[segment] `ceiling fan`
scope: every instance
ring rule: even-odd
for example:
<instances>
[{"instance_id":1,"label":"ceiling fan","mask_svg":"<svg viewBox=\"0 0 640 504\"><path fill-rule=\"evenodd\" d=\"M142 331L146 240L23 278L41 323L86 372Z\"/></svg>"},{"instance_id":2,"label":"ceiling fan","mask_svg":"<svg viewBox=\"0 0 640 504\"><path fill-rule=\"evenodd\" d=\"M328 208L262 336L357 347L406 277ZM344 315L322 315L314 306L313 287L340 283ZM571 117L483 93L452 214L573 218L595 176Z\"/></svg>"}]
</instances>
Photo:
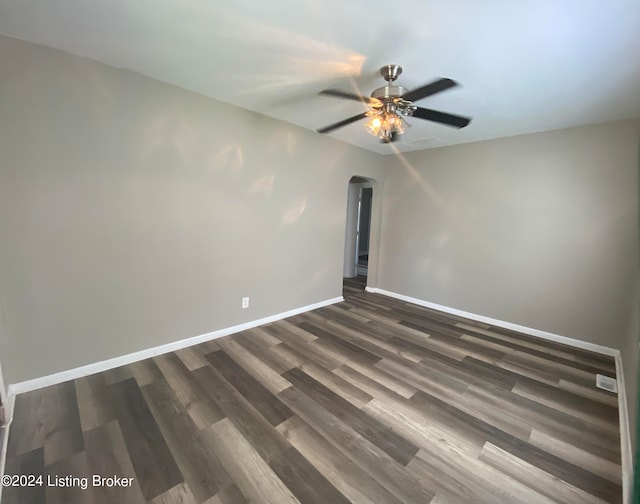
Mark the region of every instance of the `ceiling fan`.
<instances>
[{"instance_id":1,"label":"ceiling fan","mask_svg":"<svg viewBox=\"0 0 640 504\"><path fill-rule=\"evenodd\" d=\"M395 142L404 132L404 126L408 124L401 116L410 116L443 124L457 128L462 128L468 125L472 119L465 117L416 106L414 102L458 85L455 81L447 78L442 78L413 90L409 91L400 86L392 85L402 72L402 67L398 65L387 65L380 68L380 73L387 82L385 86L375 89L371 94L371 98L335 89L329 89L323 90L318 94L344 99L359 101L370 107L367 111L319 129L318 133L327 133L362 119L369 118L365 126L366 131L379 138L384 143Z\"/></svg>"}]
</instances>

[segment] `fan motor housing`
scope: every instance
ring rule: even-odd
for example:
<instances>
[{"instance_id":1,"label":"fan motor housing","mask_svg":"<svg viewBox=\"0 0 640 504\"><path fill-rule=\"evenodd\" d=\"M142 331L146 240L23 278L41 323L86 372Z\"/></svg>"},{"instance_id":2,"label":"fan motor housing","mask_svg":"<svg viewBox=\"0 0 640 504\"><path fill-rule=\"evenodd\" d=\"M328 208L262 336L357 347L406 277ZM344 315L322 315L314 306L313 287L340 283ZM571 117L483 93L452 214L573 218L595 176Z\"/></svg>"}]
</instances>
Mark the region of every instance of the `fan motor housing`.
<instances>
[{"instance_id":1,"label":"fan motor housing","mask_svg":"<svg viewBox=\"0 0 640 504\"><path fill-rule=\"evenodd\" d=\"M377 99L382 100L386 98L396 98L401 96L407 91L404 87L400 86L386 86L376 89L371 93L371 97Z\"/></svg>"}]
</instances>

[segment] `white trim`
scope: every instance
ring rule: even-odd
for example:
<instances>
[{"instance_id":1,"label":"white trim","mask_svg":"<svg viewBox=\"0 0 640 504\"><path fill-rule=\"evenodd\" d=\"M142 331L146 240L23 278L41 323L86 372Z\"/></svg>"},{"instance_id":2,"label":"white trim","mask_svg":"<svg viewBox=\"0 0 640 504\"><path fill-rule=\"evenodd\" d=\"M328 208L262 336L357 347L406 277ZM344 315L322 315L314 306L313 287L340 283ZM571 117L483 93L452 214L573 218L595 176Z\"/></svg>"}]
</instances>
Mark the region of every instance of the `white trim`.
<instances>
[{"instance_id":1,"label":"white trim","mask_svg":"<svg viewBox=\"0 0 640 504\"><path fill-rule=\"evenodd\" d=\"M4 376L2 370L2 364L0 360L0 401L5 408L6 410L6 406L8 397L7 390L5 387ZM7 423L9 416L7 412L7 414Z\"/></svg>"},{"instance_id":2,"label":"white trim","mask_svg":"<svg viewBox=\"0 0 640 504\"><path fill-rule=\"evenodd\" d=\"M15 396L10 395L7 397L6 410L7 420L3 434L1 442L2 442L2 448L0 451L0 477L4 475L6 459L6 455L8 446L9 432L12 423L13 415L13 409L15 398ZM0 485L0 502L2 498L2 492L4 486Z\"/></svg>"},{"instance_id":3,"label":"white trim","mask_svg":"<svg viewBox=\"0 0 640 504\"><path fill-rule=\"evenodd\" d=\"M621 449L622 482L623 496L623 504L631 504L633 489L633 481L634 477L633 470L633 458L626 391L622 360L620 350L615 357L617 383L618 387L618 402L620 427Z\"/></svg>"},{"instance_id":4,"label":"white trim","mask_svg":"<svg viewBox=\"0 0 640 504\"><path fill-rule=\"evenodd\" d=\"M340 296L334 298L249 322L197 336L166 344L91 364L33 379L9 385L8 391L10 396L19 394L97 373L184 348L207 341L232 334L299 314L344 301L344 297Z\"/></svg>"},{"instance_id":5,"label":"white trim","mask_svg":"<svg viewBox=\"0 0 640 504\"><path fill-rule=\"evenodd\" d=\"M430 302L378 288L367 288L368 292L376 293L391 297L422 306L485 323L491 325L523 333L529 335L602 354L614 357L619 354L619 350L612 348L588 342L567 337L544 331L492 318Z\"/></svg>"},{"instance_id":6,"label":"white trim","mask_svg":"<svg viewBox=\"0 0 640 504\"><path fill-rule=\"evenodd\" d=\"M14 409L15 403L15 395L9 394L7 397L7 401L5 409L6 421L6 425L9 426L13 418Z\"/></svg>"},{"instance_id":7,"label":"white trim","mask_svg":"<svg viewBox=\"0 0 640 504\"><path fill-rule=\"evenodd\" d=\"M366 292L375 293L381 293L380 290L374 287L372 287L366 286L365 289Z\"/></svg>"},{"instance_id":8,"label":"white trim","mask_svg":"<svg viewBox=\"0 0 640 504\"><path fill-rule=\"evenodd\" d=\"M2 432L2 439L0 439L0 477L4 475L4 470L6 455L8 440L8 433L12 418L14 400L12 396L8 395L8 391L5 387L5 385L1 362L0 363L0 402L4 408L5 420L4 430ZM2 489L3 487L0 483L0 502L2 497Z\"/></svg>"}]
</instances>

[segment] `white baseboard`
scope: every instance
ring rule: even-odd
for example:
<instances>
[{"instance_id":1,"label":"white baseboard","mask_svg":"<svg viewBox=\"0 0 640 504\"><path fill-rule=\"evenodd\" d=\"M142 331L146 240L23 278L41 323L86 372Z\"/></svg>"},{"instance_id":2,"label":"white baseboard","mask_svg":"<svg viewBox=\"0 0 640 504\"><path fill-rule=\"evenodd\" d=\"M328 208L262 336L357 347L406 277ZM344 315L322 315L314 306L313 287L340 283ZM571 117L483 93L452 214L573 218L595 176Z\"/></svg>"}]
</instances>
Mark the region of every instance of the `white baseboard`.
<instances>
[{"instance_id":1,"label":"white baseboard","mask_svg":"<svg viewBox=\"0 0 640 504\"><path fill-rule=\"evenodd\" d=\"M631 504L633 489L634 472L633 457L628 409L622 359L619 350L615 358L617 383L618 387L618 399L621 445L622 486L623 490L623 504Z\"/></svg>"},{"instance_id":2,"label":"white baseboard","mask_svg":"<svg viewBox=\"0 0 640 504\"><path fill-rule=\"evenodd\" d=\"M302 313L344 301L343 296L333 298L249 322L174 342L87 365L41 377L9 385L8 391L9 401L11 401L12 396L45 387L97 373L170 352L253 328Z\"/></svg>"},{"instance_id":3,"label":"white baseboard","mask_svg":"<svg viewBox=\"0 0 640 504\"><path fill-rule=\"evenodd\" d=\"M14 407L15 403L15 395L11 394L7 396L7 400L5 408L5 412L6 418L5 418L7 427L11 422L13 418Z\"/></svg>"},{"instance_id":4,"label":"white baseboard","mask_svg":"<svg viewBox=\"0 0 640 504\"><path fill-rule=\"evenodd\" d=\"M525 334L610 356L615 357L616 378L618 389L618 400L620 431L622 478L623 488L623 504L631 504L633 488L633 457L625 383L620 350L575 339L520 325L491 318L445 306L378 288L366 287L367 292L376 293L436 310L467 318L494 326L512 330Z\"/></svg>"},{"instance_id":5,"label":"white baseboard","mask_svg":"<svg viewBox=\"0 0 640 504\"><path fill-rule=\"evenodd\" d=\"M2 405L6 405L7 401L8 391L5 387L4 376L2 370L2 366L0 361L0 403L2 403Z\"/></svg>"},{"instance_id":6,"label":"white baseboard","mask_svg":"<svg viewBox=\"0 0 640 504\"><path fill-rule=\"evenodd\" d=\"M0 451L0 478L4 475L6 460L6 455L8 446L9 432L11 425L13 417L13 409L15 398L15 396L8 396L7 399L5 413L6 411L6 425L2 435L2 448ZM2 499L2 495L3 487L4 486L0 485L0 502Z\"/></svg>"},{"instance_id":7,"label":"white baseboard","mask_svg":"<svg viewBox=\"0 0 640 504\"><path fill-rule=\"evenodd\" d=\"M467 318L494 326L516 331L525 334L560 343L570 346L614 357L619 353L619 350L612 348L588 342L567 337L544 331L492 318L430 302L378 288L367 288L367 292L377 293L415 304L447 313Z\"/></svg>"}]
</instances>

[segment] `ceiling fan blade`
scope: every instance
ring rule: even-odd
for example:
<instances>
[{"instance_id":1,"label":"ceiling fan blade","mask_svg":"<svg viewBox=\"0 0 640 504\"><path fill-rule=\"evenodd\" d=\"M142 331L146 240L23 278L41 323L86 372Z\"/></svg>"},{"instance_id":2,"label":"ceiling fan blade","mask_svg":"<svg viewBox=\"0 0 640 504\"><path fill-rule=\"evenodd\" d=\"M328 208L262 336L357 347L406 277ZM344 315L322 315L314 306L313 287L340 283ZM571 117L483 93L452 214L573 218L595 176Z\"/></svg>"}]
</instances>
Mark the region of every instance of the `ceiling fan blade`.
<instances>
[{"instance_id":1,"label":"ceiling fan blade","mask_svg":"<svg viewBox=\"0 0 640 504\"><path fill-rule=\"evenodd\" d=\"M417 107L411 116L439 123L458 128L462 128L470 124L471 118L450 114L426 108Z\"/></svg>"},{"instance_id":2,"label":"ceiling fan blade","mask_svg":"<svg viewBox=\"0 0 640 504\"><path fill-rule=\"evenodd\" d=\"M401 97L405 100L412 101L417 101L450 88L457 86L457 82L447 78L442 78L433 82L413 90L406 93Z\"/></svg>"},{"instance_id":3,"label":"ceiling fan blade","mask_svg":"<svg viewBox=\"0 0 640 504\"><path fill-rule=\"evenodd\" d=\"M367 112L363 112L363 113L356 115L325 127L321 128L316 131L319 133L327 133L357 121L366 117L370 114Z\"/></svg>"},{"instance_id":4,"label":"ceiling fan blade","mask_svg":"<svg viewBox=\"0 0 640 504\"><path fill-rule=\"evenodd\" d=\"M322 95L352 100L361 102L367 105L371 103L372 99L364 96L335 89L327 89L320 92L319 94Z\"/></svg>"}]
</instances>

